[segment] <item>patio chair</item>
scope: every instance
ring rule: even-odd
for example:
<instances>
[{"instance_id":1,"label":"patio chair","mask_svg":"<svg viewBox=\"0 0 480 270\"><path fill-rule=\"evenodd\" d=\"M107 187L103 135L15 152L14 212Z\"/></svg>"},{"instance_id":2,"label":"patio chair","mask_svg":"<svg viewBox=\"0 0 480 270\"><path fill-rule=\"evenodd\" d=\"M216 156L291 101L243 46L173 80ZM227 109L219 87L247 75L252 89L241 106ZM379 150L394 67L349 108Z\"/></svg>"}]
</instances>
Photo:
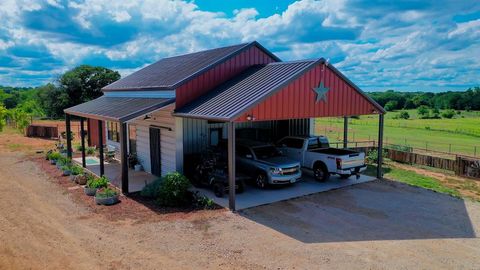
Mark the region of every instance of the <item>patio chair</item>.
<instances>
[{"instance_id":1,"label":"patio chair","mask_svg":"<svg viewBox=\"0 0 480 270\"><path fill-rule=\"evenodd\" d=\"M115 156L116 149L115 147L111 145L107 145L104 150L105 160L108 162L112 162L114 160Z\"/></svg>"}]
</instances>

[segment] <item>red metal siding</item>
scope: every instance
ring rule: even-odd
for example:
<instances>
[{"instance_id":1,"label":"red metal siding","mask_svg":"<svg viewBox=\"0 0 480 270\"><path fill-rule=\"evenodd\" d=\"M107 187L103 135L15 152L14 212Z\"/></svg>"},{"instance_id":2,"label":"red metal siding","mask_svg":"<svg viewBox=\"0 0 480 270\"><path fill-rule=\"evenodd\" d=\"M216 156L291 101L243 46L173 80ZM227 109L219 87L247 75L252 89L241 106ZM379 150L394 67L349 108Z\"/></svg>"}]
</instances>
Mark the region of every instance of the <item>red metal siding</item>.
<instances>
[{"instance_id":1,"label":"red metal siding","mask_svg":"<svg viewBox=\"0 0 480 270\"><path fill-rule=\"evenodd\" d=\"M377 111L374 105L340 77L335 74L330 68L320 64L290 83L288 85L265 100L256 105L247 112L236 119L236 122L243 122L247 121L247 116L251 115L258 121L292 119L318 117L327 117L346 116L371 114ZM312 89L318 86L320 81L324 81L324 86L330 88L326 95L326 102L322 100L316 103L316 94Z\"/></svg>"},{"instance_id":2,"label":"red metal siding","mask_svg":"<svg viewBox=\"0 0 480 270\"><path fill-rule=\"evenodd\" d=\"M176 89L176 109L180 108L189 102L194 100L211 90L215 87L237 75L248 67L259 64L265 64L276 61L257 47L255 45L249 49L205 72Z\"/></svg>"},{"instance_id":3,"label":"red metal siding","mask_svg":"<svg viewBox=\"0 0 480 270\"><path fill-rule=\"evenodd\" d=\"M88 119L89 123L89 128L88 133L90 144L89 146L98 146L100 145L98 135L98 120L94 119ZM106 141L106 132L103 132L103 138L104 144ZM105 122L103 122L103 127L105 126Z\"/></svg>"}]
</instances>

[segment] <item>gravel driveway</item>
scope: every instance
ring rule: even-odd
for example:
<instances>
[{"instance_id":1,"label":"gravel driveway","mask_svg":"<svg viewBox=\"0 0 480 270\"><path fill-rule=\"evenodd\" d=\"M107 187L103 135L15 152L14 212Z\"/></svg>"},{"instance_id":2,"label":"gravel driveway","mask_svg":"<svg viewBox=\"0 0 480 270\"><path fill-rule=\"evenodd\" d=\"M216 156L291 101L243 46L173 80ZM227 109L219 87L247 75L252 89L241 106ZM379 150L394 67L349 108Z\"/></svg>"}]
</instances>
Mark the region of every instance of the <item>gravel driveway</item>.
<instances>
[{"instance_id":1,"label":"gravel driveway","mask_svg":"<svg viewBox=\"0 0 480 270\"><path fill-rule=\"evenodd\" d=\"M210 215L194 213L185 218L158 220L137 220L131 219L112 221L72 200L68 193L49 179L35 163L27 160L20 153L7 153L2 151L0 158L0 269L287 269L478 269L480 259L480 241L477 237L480 227L480 204L460 200L433 192L386 181L377 181L242 211L236 214L225 211Z\"/></svg>"}]
</instances>

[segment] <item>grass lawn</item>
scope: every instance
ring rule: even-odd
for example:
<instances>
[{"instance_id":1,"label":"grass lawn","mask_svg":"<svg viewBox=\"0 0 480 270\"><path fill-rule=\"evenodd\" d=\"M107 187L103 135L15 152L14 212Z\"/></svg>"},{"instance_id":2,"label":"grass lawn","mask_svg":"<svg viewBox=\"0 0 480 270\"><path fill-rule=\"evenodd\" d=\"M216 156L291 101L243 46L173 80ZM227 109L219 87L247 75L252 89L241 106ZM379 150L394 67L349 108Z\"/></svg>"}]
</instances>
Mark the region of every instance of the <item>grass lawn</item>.
<instances>
[{"instance_id":1,"label":"grass lawn","mask_svg":"<svg viewBox=\"0 0 480 270\"><path fill-rule=\"evenodd\" d=\"M410 185L432 190L437 192L451 195L456 197L467 198L476 201L480 201L480 184L478 181L467 179L460 179L451 174L440 172L437 170L429 168L409 166L404 165L393 162L388 162L384 167L384 178L405 183ZM369 165L365 174L375 176L376 176L376 167ZM402 168L402 166L408 167L408 169Z\"/></svg>"},{"instance_id":2,"label":"grass lawn","mask_svg":"<svg viewBox=\"0 0 480 270\"><path fill-rule=\"evenodd\" d=\"M480 112L462 112L458 114L452 119L419 119L415 110L407 110L412 118L407 120L401 119L392 119L398 112L387 112L385 120L385 132L384 137L385 143L390 144L407 145L416 148L455 153L474 156L476 147L476 154L480 157ZM353 141L368 140L376 140L378 131L378 116L361 116L360 119L350 119L349 126L349 140ZM317 133L330 137L331 141L341 140L343 137L343 119L335 118L318 118L316 121L316 129Z\"/></svg>"}]
</instances>

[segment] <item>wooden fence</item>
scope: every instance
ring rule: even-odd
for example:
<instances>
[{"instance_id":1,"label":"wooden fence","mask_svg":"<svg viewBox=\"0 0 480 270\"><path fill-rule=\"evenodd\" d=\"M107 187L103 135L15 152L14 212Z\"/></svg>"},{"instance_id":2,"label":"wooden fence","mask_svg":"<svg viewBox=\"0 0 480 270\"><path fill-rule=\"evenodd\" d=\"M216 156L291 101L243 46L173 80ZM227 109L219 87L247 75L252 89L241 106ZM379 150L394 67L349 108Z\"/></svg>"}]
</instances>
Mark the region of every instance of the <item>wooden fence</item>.
<instances>
[{"instance_id":1,"label":"wooden fence","mask_svg":"<svg viewBox=\"0 0 480 270\"><path fill-rule=\"evenodd\" d=\"M51 138L58 138L58 127L56 126L51 126L33 125L29 125L26 131L26 136L31 137Z\"/></svg>"}]
</instances>

